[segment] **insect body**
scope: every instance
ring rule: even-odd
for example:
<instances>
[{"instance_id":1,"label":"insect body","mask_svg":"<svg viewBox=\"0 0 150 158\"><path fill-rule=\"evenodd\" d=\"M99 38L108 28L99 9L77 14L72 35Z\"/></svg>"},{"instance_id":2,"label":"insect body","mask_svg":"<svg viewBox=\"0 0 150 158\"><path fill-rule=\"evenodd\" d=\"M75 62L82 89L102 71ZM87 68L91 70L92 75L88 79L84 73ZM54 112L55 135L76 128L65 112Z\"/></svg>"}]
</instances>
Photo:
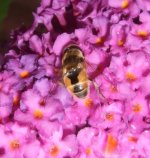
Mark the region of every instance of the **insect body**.
<instances>
[{"instance_id":1,"label":"insect body","mask_svg":"<svg viewBox=\"0 0 150 158\"><path fill-rule=\"evenodd\" d=\"M77 46L75 45L69 45L64 51L63 58L62 58L63 76L63 80L66 87L69 91L70 92L79 98L85 98L88 93L88 79L85 66L85 62L82 50Z\"/></svg>"}]
</instances>

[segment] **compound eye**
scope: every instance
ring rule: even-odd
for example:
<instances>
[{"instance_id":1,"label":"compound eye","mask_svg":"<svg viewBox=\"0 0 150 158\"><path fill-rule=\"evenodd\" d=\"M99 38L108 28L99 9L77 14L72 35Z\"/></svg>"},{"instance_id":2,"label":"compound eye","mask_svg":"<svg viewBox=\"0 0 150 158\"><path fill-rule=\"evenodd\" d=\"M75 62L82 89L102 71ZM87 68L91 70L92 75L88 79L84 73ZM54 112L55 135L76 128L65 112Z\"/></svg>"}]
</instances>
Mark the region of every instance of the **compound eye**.
<instances>
[{"instance_id":1,"label":"compound eye","mask_svg":"<svg viewBox=\"0 0 150 158\"><path fill-rule=\"evenodd\" d=\"M81 57L80 59L79 59L80 64L81 63L85 60Z\"/></svg>"}]
</instances>

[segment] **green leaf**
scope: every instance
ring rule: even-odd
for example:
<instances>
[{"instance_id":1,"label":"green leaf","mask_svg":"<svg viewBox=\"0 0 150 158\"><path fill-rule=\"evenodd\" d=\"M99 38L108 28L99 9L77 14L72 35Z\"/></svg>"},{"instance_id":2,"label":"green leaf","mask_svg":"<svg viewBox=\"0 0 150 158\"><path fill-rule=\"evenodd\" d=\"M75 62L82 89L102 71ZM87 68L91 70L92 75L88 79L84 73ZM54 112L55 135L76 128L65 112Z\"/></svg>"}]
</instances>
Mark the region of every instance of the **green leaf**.
<instances>
[{"instance_id":1,"label":"green leaf","mask_svg":"<svg viewBox=\"0 0 150 158\"><path fill-rule=\"evenodd\" d=\"M0 22L2 22L2 21L7 15L8 9L11 2L11 0L0 0Z\"/></svg>"}]
</instances>

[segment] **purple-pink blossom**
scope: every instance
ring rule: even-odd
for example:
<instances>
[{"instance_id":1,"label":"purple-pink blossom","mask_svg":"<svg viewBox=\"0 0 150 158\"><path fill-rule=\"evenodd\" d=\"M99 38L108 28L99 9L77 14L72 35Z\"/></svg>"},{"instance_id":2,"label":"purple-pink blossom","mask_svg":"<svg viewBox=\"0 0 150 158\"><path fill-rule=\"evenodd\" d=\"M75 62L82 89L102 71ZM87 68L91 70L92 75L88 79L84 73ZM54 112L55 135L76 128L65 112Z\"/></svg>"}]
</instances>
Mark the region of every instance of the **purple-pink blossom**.
<instances>
[{"instance_id":1,"label":"purple-pink blossom","mask_svg":"<svg viewBox=\"0 0 150 158\"><path fill-rule=\"evenodd\" d=\"M24 30L20 29L13 32L9 46L9 50L5 53L4 62L0 66L0 157L5 158L121 158L150 158L150 87L150 27L150 2L147 0L79 0L41 0L40 5L33 14L34 20L30 28ZM69 92L63 82L62 69L62 61L63 51L69 44L75 44L82 49L85 60L86 70L88 77L88 95L83 99L78 98Z\"/></svg>"}]
</instances>

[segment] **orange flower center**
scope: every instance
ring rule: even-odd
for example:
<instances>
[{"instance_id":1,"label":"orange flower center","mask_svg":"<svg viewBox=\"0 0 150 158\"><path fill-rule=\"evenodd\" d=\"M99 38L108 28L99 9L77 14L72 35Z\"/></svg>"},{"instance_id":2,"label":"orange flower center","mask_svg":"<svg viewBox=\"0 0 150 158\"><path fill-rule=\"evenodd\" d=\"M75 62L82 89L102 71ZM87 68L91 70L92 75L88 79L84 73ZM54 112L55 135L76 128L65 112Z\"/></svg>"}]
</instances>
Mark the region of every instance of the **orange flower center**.
<instances>
[{"instance_id":1,"label":"orange flower center","mask_svg":"<svg viewBox=\"0 0 150 158\"><path fill-rule=\"evenodd\" d=\"M20 144L18 140L14 140L10 142L10 148L13 150L19 149L20 148Z\"/></svg>"},{"instance_id":2,"label":"orange flower center","mask_svg":"<svg viewBox=\"0 0 150 158\"><path fill-rule=\"evenodd\" d=\"M53 146L50 150L51 157L52 156L57 156L60 150L58 147L59 146Z\"/></svg>"},{"instance_id":3,"label":"orange flower center","mask_svg":"<svg viewBox=\"0 0 150 158\"><path fill-rule=\"evenodd\" d=\"M123 46L124 45L124 41L122 40L118 40L118 44L117 42L118 46Z\"/></svg>"},{"instance_id":4,"label":"orange flower center","mask_svg":"<svg viewBox=\"0 0 150 158\"><path fill-rule=\"evenodd\" d=\"M140 112L142 108L140 104L137 103L133 105L132 110L136 113Z\"/></svg>"},{"instance_id":5,"label":"orange flower center","mask_svg":"<svg viewBox=\"0 0 150 158\"><path fill-rule=\"evenodd\" d=\"M86 101L84 102L85 106L91 108L93 105L93 100L90 98L84 100Z\"/></svg>"},{"instance_id":6,"label":"orange flower center","mask_svg":"<svg viewBox=\"0 0 150 158\"><path fill-rule=\"evenodd\" d=\"M20 101L20 99L19 95L15 95L13 99L13 104L14 106L18 106Z\"/></svg>"},{"instance_id":7,"label":"orange flower center","mask_svg":"<svg viewBox=\"0 0 150 158\"><path fill-rule=\"evenodd\" d=\"M148 36L148 32L143 30L139 30L137 33L138 36L145 38Z\"/></svg>"},{"instance_id":8,"label":"orange flower center","mask_svg":"<svg viewBox=\"0 0 150 158\"><path fill-rule=\"evenodd\" d=\"M91 148L87 148L85 151L86 154L89 155L92 153L92 149Z\"/></svg>"},{"instance_id":9,"label":"orange flower center","mask_svg":"<svg viewBox=\"0 0 150 158\"><path fill-rule=\"evenodd\" d=\"M127 72L126 75L126 79L129 81L135 81L136 80L136 76L132 73L131 72Z\"/></svg>"},{"instance_id":10,"label":"orange flower center","mask_svg":"<svg viewBox=\"0 0 150 158\"><path fill-rule=\"evenodd\" d=\"M112 85L110 87L111 92L117 92L118 91L116 86Z\"/></svg>"},{"instance_id":11,"label":"orange flower center","mask_svg":"<svg viewBox=\"0 0 150 158\"><path fill-rule=\"evenodd\" d=\"M121 3L121 8L124 9L126 9L129 5L129 4L128 0L123 0L122 5Z\"/></svg>"},{"instance_id":12,"label":"orange flower center","mask_svg":"<svg viewBox=\"0 0 150 158\"><path fill-rule=\"evenodd\" d=\"M25 78L29 77L30 74L29 71L24 70L24 71L21 72L20 75L21 78Z\"/></svg>"},{"instance_id":13,"label":"orange flower center","mask_svg":"<svg viewBox=\"0 0 150 158\"><path fill-rule=\"evenodd\" d=\"M129 136L128 139L128 141L136 143L138 139L138 138L131 136Z\"/></svg>"},{"instance_id":14,"label":"orange flower center","mask_svg":"<svg viewBox=\"0 0 150 158\"><path fill-rule=\"evenodd\" d=\"M113 153L117 147L117 143L118 145L117 140L117 139L110 134L109 134L107 138L106 148L106 152L109 153Z\"/></svg>"},{"instance_id":15,"label":"orange flower center","mask_svg":"<svg viewBox=\"0 0 150 158\"><path fill-rule=\"evenodd\" d=\"M34 118L37 119L42 119L43 117L43 113L40 109L36 109L34 112Z\"/></svg>"},{"instance_id":16,"label":"orange flower center","mask_svg":"<svg viewBox=\"0 0 150 158\"><path fill-rule=\"evenodd\" d=\"M105 40L101 37L99 37L97 38L95 43L98 44L102 44L104 41Z\"/></svg>"},{"instance_id":17,"label":"orange flower center","mask_svg":"<svg viewBox=\"0 0 150 158\"><path fill-rule=\"evenodd\" d=\"M106 113L106 116L105 116L108 121L112 121L114 118L114 114L110 113Z\"/></svg>"}]
</instances>

